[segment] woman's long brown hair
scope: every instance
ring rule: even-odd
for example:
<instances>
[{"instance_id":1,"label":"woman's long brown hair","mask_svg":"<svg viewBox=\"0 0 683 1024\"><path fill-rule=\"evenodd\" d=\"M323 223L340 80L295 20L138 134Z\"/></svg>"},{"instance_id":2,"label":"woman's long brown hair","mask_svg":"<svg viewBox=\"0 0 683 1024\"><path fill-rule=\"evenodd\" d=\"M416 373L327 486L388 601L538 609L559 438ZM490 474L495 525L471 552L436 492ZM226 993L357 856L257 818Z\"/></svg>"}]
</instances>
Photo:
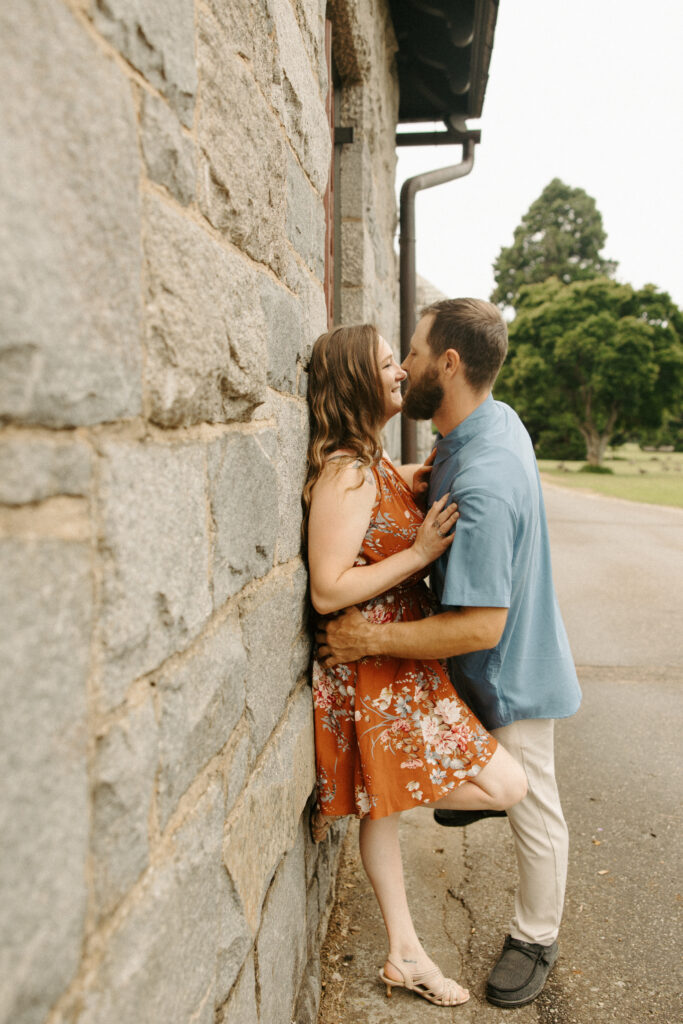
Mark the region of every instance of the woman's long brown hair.
<instances>
[{"instance_id":1,"label":"woman's long brown hair","mask_svg":"<svg viewBox=\"0 0 683 1024\"><path fill-rule=\"evenodd\" d=\"M302 498L304 513L302 531L305 548L308 518L313 488L323 470L328 456L339 448L351 453L338 460L340 466L352 461L363 467L374 466L382 455L381 432L384 410L378 353L379 335L375 327L368 324L336 328L320 336L314 344L309 366L308 397L310 412L310 438L308 450L308 470Z\"/></svg>"}]
</instances>

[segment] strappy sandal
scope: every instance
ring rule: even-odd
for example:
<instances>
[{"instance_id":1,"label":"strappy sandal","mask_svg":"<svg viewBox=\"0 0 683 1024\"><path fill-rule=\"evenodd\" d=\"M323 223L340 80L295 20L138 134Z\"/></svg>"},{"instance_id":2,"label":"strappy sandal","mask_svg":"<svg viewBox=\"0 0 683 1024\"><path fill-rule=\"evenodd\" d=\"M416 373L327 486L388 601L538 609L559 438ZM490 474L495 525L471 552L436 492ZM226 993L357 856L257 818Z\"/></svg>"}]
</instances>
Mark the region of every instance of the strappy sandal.
<instances>
[{"instance_id":1,"label":"strappy sandal","mask_svg":"<svg viewBox=\"0 0 683 1024\"><path fill-rule=\"evenodd\" d=\"M380 968L379 975L386 986L386 997L391 997L393 987L403 988L414 992L433 1004L443 1006L455 1006L466 1002L470 999L468 990L464 989L465 998L453 998L460 987L453 979L444 977L442 971L436 966L425 971L413 973L409 966L399 961L389 953L387 960L402 976L403 981L398 981L385 975L384 970Z\"/></svg>"},{"instance_id":2,"label":"strappy sandal","mask_svg":"<svg viewBox=\"0 0 683 1024\"><path fill-rule=\"evenodd\" d=\"M313 842L317 844L325 840L332 824L333 818L324 814L320 810L316 805L311 811L310 822L310 829Z\"/></svg>"}]
</instances>

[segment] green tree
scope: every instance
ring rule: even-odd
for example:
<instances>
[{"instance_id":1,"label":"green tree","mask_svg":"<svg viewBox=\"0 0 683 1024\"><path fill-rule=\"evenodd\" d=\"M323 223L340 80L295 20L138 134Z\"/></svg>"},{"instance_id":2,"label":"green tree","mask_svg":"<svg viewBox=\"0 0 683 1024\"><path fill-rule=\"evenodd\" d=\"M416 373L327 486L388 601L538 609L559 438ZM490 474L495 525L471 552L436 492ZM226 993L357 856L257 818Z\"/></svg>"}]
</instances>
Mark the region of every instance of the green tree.
<instances>
[{"instance_id":1,"label":"green tree","mask_svg":"<svg viewBox=\"0 0 683 1024\"><path fill-rule=\"evenodd\" d=\"M588 464L599 465L611 438L617 434L660 425L665 410L679 406L683 384L683 316L668 295L649 285L638 291L604 277L564 284L554 277L543 283L523 286L517 299L517 314L510 327L510 352L496 387L496 396L510 402L522 416L535 443L547 431L565 431L572 423L583 437Z\"/></svg>"},{"instance_id":2,"label":"green tree","mask_svg":"<svg viewBox=\"0 0 683 1024\"><path fill-rule=\"evenodd\" d=\"M513 245L502 248L494 264L494 278L496 285L490 300L502 306L516 306L520 290L524 285L542 283L553 275L562 283L614 275L617 263L606 259L599 254L606 240L602 217L593 198L580 188L572 188L555 177L532 204L514 233Z\"/></svg>"}]
</instances>

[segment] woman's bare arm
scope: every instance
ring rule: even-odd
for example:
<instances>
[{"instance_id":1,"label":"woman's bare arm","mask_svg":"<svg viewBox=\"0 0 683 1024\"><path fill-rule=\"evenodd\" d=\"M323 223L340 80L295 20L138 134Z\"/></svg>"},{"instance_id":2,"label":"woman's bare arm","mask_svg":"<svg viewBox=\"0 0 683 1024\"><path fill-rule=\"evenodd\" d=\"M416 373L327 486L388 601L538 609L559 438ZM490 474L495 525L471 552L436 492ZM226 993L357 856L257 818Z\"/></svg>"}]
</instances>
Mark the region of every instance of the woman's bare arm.
<instances>
[{"instance_id":1,"label":"woman's bare arm","mask_svg":"<svg viewBox=\"0 0 683 1024\"><path fill-rule=\"evenodd\" d=\"M452 530L458 515L455 505L444 508L447 495L433 506L419 530L415 543L410 547L371 565L354 566L370 521L376 497L376 486L372 473L355 465L329 463L313 488L308 527L308 554L312 603L319 613L328 614L374 597L403 581L429 564L449 547L453 538ZM441 537L433 525L439 515L440 529L446 536Z\"/></svg>"}]
</instances>

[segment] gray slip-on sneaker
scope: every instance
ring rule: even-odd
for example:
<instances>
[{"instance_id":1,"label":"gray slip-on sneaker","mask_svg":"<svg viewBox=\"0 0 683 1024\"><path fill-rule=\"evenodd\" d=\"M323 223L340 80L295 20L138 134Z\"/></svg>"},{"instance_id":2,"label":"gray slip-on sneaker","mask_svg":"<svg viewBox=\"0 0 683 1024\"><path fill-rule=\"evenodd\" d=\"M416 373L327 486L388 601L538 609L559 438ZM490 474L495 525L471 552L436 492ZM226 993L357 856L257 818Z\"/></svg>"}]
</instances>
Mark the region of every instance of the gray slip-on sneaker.
<instances>
[{"instance_id":1,"label":"gray slip-on sneaker","mask_svg":"<svg viewBox=\"0 0 683 1024\"><path fill-rule=\"evenodd\" d=\"M486 989L487 1000L494 1005L508 1008L519 1007L531 1002L540 994L558 954L558 941L546 946L515 939L508 935L505 940L501 956L490 974Z\"/></svg>"}]
</instances>

